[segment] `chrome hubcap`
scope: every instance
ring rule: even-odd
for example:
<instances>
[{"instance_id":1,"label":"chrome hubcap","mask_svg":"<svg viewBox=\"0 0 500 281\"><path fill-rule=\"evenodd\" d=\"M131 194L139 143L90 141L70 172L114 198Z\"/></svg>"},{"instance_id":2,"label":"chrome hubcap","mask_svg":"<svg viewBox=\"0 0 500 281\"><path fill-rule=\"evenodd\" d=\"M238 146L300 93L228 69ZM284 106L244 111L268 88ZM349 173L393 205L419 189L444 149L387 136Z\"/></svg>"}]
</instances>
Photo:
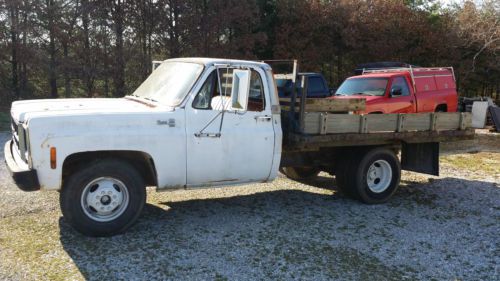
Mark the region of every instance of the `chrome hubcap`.
<instances>
[{"instance_id":1,"label":"chrome hubcap","mask_svg":"<svg viewBox=\"0 0 500 281\"><path fill-rule=\"evenodd\" d=\"M369 168L367 174L367 183L368 187L372 192L376 193L380 193L385 191L389 186L391 182L392 178L392 169L390 165L387 161L383 160L378 160L374 162Z\"/></svg>"},{"instance_id":2,"label":"chrome hubcap","mask_svg":"<svg viewBox=\"0 0 500 281\"><path fill-rule=\"evenodd\" d=\"M114 178L106 177L98 178L92 181L84 188L81 199L81 205L86 215L93 220L101 222L108 222L120 216L125 211L129 201L129 195L126 186L120 181Z\"/></svg>"}]
</instances>

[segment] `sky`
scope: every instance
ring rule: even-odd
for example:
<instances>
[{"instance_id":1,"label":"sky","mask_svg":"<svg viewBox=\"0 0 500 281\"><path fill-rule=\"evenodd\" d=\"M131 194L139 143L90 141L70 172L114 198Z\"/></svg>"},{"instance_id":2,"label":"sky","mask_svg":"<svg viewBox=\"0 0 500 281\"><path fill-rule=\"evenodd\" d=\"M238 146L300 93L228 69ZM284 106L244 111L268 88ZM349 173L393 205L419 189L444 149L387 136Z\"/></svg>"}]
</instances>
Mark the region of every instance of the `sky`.
<instances>
[{"instance_id":1,"label":"sky","mask_svg":"<svg viewBox=\"0 0 500 281\"><path fill-rule=\"evenodd\" d=\"M458 3L460 4L464 4L462 3L466 1L464 0L436 0L434 1L442 3L445 6L452 4ZM473 2L477 5L482 5L480 4L484 2L481 0L473 0Z\"/></svg>"},{"instance_id":2,"label":"sky","mask_svg":"<svg viewBox=\"0 0 500 281\"><path fill-rule=\"evenodd\" d=\"M464 1L456 0L436 0L436 2L439 2L443 4L443 6L446 6L451 4L460 3Z\"/></svg>"}]
</instances>

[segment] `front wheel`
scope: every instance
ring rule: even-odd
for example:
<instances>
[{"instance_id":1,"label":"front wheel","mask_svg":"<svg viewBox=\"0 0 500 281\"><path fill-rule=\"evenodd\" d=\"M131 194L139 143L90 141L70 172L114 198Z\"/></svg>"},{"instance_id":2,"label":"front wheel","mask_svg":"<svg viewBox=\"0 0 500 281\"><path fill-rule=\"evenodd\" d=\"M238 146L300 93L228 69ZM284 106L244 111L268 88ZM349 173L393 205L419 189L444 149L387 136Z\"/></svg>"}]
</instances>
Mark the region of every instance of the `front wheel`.
<instances>
[{"instance_id":1,"label":"front wheel","mask_svg":"<svg viewBox=\"0 0 500 281\"><path fill-rule=\"evenodd\" d=\"M78 231L87 236L110 236L123 232L133 224L139 216L146 201L145 185L141 176L132 166L125 162L109 159L96 162L72 175L66 180L60 195L60 206L65 220Z\"/></svg>"}]
</instances>

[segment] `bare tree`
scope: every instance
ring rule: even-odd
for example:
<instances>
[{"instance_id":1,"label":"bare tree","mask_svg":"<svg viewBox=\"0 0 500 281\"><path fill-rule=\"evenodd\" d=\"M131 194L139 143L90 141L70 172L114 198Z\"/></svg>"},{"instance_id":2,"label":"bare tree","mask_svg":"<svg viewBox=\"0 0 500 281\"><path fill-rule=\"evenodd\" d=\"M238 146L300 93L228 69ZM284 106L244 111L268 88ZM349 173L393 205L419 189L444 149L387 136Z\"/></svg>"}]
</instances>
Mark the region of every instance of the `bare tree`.
<instances>
[{"instance_id":1,"label":"bare tree","mask_svg":"<svg viewBox=\"0 0 500 281\"><path fill-rule=\"evenodd\" d=\"M471 71L474 72L476 68L476 63L478 58L483 52L488 51L494 53L500 51L500 5L498 1L487 0L482 3L480 11L472 1L465 2L464 7L458 14L457 19L457 29L460 37L464 39L463 41L464 45L463 47L473 49L474 53L472 59Z\"/></svg>"}]
</instances>

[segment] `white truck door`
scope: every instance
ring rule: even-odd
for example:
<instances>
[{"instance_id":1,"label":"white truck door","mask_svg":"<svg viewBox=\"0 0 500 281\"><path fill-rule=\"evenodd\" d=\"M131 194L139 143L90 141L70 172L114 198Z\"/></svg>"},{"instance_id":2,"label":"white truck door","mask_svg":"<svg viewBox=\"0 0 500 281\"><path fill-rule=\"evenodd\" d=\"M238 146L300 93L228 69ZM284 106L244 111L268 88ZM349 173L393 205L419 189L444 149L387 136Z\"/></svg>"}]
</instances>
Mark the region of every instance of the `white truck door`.
<instances>
[{"instance_id":1,"label":"white truck door","mask_svg":"<svg viewBox=\"0 0 500 281\"><path fill-rule=\"evenodd\" d=\"M250 82L250 91L247 111L241 112L231 110L231 97L233 68L214 68L205 75L204 82L198 92L193 95L186 106L187 158L187 185L192 187L199 186L240 183L266 180L269 178L273 160L274 144L274 131L268 90L266 77L261 69L251 69Z\"/></svg>"}]
</instances>

